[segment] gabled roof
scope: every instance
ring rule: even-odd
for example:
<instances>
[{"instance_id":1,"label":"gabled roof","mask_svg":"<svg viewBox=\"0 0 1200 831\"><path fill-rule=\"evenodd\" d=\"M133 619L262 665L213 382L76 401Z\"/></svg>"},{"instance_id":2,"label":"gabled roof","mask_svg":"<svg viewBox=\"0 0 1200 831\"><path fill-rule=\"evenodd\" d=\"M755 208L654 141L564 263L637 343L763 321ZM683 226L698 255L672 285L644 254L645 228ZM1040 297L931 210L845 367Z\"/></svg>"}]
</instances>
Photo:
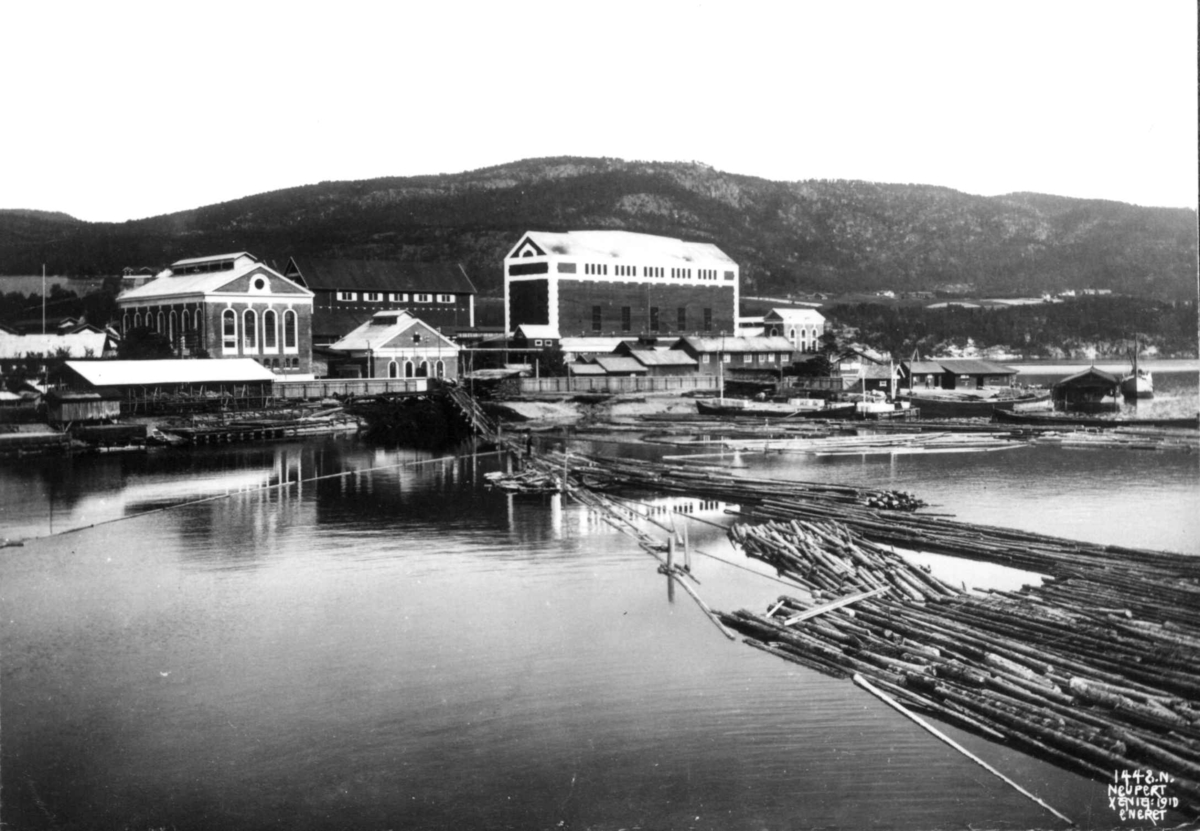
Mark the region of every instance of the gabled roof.
<instances>
[{"instance_id":1,"label":"gabled roof","mask_svg":"<svg viewBox=\"0 0 1200 831\"><path fill-rule=\"evenodd\" d=\"M594 363L572 363L566 365L570 374L580 376L601 376L606 374L603 367Z\"/></svg>"},{"instance_id":2,"label":"gabled roof","mask_svg":"<svg viewBox=\"0 0 1200 831\"><path fill-rule=\"evenodd\" d=\"M560 336L558 330L549 325L541 324L522 324L517 327L516 333L526 339L559 339Z\"/></svg>"},{"instance_id":3,"label":"gabled roof","mask_svg":"<svg viewBox=\"0 0 1200 831\"><path fill-rule=\"evenodd\" d=\"M687 336L679 339L671 348L677 349L686 343L693 351L705 353L731 353L794 352L794 345L783 336L747 337L707 337Z\"/></svg>"},{"instance_id":4,"label":"gabled roof","mask_svg":"<svg viewBox=\"0 0 1200 831\"><path fill-rule=\"evenodd\" d=\"M399 310L377 312L367 321L328 347L331 350L352 352L386 348L397 348L391 343L396 339L403 336L411 330L419 329L422 335L428 335L435 339L429 343L447 352L456 354L459 350L459 346L416 317L405 311ZM421 348L427 349L430 344L421 344Z\"/></svg>"},{"instance_id":5,"label":"gabled roof","mask_svg":"<svg viewBox=\"0 0 1200 831\"><path fill-rule=\"evenodd\" d=\"M605 372L610 374L619 373L644 373L647 371L646 367L633 358L611 355L605 355L596 357L595 363L604 369Z\"/></svg>"},{"instance_id":6,"label":"gabled roof","mask_svg":"<svg viewBox=\"0 0 1200 831\"><path fill-rule=\"evenodd\" d=\"M155 385L273 381L276 375L253 359L208 359L67 361L64 365L95 387L133 385Z\"/></svg>"},{"instance_id":7,"label":"gabled roof","mask_svg":"<svg viewBox=\"0 0 1200 831\"><path fill-rule=\"evenodd\" d=\"M1016 369L1002 364L980 359L936 359L946 371L962 375L1014 375L1018 373Z\"/></svg>"},{"instance_id":8,"label":"gabled roof","mask_svg":"<svg viewBox=\"0 0 1200 831\"><path fill-rule=\"evenodd\" d=\"M542 256L551 255L602 260L613 259L636 259L648 262L678 261L681 266L700 263L719 261L733 267L736 263L712 243L689 242L674 238L619 230L590 230L557 233L534 231L526 232L505 258L513 258L528 251L530 256Z\"/></svg>"},{"instance_id":9,"label":"gabled roof","mask_svg":"<svg viewBox=\"0 0 1200 831\"><path fill-rule=\"evenodd\" d=\"M659 366L697 366L697 360L681 350L669 349L636 349L629 352L629 357L633 358L646 367Z\"/></svg>"},{"instance_id":10,"label":"gabled roof","mask_svg":"<svg viewBox=\"0 0 1200 831\"><path fill-rule=\"evenodd\" d=\"M105 346L109 339L107 333L89 328L80 331L62 334L55 333L18 335L0 329L0 358L9 359L19 359L31 354L36 354L53 359L60 350L68 350L68 357L81 358L92 356L98 358L103 356Z\"/></svg>"},{"instance_id":11,"label":"gabled roof","mask_svg":"<svg viewBox=\"0 0 1200 831\"><path fill-rule=\"evenodd\" d=\"M332 259L292 257L283 273L313 290L323 290L475 294L476 290L460 263L427 263L380 260Z\"/></svg>"},{"instance_id":12,"label":"gabled roof","mask_svg":"<svg viewBox=\"0 0 1200 831\"><path fill-rule=\"evenodd\" d=\"M1014 375L1018 373L1016 369L1002 364L980 359L956 359L937 358L924 361L904 362L911 374L916 375L950 373L958 375Z\"/></svg>"},{"instance_id":13,"label":"gabled roof","mask_svg":"<svg viewBox=\"0 0 1200 831\"><path fill-rule=\"evenodd\" d=\"M1121 380L1115 375L1106 371L1098 369L1094 366L1069 376L1054 384L1055 388L1067 386L1118 386Z\"/></svg>"},{"instance_id":14,"label":"gabled roof","mask_svg":"<svg viewBox=\"0 0 1200 831\"><path fill-rule=\"evenodd\" d=\"M312 293L272 269L247 253L176 261L168 269L144 285L123 292L118 298L118 303L133 300L148 300L185 295L206 294L217 292L228 284L256 271L265 273L273 279L281 280L290 285L288 290L311 298ZM200 264L231 261L232 268L192 273L178 273L177 270L185 270Z\"/></svg>"},{"instance_id":15,"label":"gabled roof","mask_svg":"<svg viewBox=\"0 0 1200 831\"><path fill-rule=\"evenodd\" d=\"M771 322L777 320L787 324L808 325L824 323L826 318L813 308L772 308L763 318L764 322Z\"/></svg>"},{"instance_id":16,"label":"gabled roof","mask_svg":"<svg viewBox=\"0 0 1200 831\"><path fill-rule=\"evenodd\" d=\"M619 337L565 337L560 340L560 346L563 352L572 354L589 353L601 354L606 353L611 353L626 340Z\"/></svg>"}]
</instances>

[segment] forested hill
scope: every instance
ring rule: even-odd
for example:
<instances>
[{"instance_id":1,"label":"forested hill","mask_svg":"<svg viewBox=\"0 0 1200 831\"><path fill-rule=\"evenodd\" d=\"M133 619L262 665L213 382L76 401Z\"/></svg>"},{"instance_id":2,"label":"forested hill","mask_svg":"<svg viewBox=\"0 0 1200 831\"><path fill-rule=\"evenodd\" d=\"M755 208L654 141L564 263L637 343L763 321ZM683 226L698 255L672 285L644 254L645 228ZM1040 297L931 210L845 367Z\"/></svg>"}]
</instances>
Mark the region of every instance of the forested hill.
<instances>
[{"instance_id":1,"label":"forested hill","mask_svg":"<svg viewBox=\"0 0 1200 831\"><path fill-rule=\"evenodd\" d=\"M969 286L979 293L1011 295L1093 287L1165 299L1196 296L1197 232L1195 211L1031 194L979 197L940 187L845 181L777 182L722 172L697 163L628 162L614 159L555 158L530 160L459 174L324 183L271 192L180 213L122 223L84 223L66 216L28 211L0 211L0 274L36 274L44 262L53 273L89 276L117 273L124 267L161 266L179 258L244 249L280 266L292 255L461 261L484 293L495 293L501 282L501 259L524 230L621 229L713 242L742 265L743 293L935 290Z\"/></svg>"}]
</instances>

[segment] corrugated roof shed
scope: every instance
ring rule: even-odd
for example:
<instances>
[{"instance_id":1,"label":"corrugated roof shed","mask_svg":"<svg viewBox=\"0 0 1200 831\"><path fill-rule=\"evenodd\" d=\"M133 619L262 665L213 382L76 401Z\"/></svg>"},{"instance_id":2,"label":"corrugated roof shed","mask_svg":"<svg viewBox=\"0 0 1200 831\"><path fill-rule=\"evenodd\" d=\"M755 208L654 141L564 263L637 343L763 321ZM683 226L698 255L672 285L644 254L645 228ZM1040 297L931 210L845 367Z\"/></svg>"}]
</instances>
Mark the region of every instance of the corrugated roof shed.
<instances>
[{"instance_id":1,"label":"corrugated roof shed","mask_svg":"<svg viewBox=\"0 0 1200 831\"><path fill-rule=\"evenodd\" d=\"M256 361L248 359L140 360L126 361L99 360L95 361L68 361L64 364L92 386L99 387L134 385L148 385L241 383L274 380L275 375Z\"/></svg>"},{"instance_id":2,"label":"corrugated roof shed","mask_svg":"<svg viewBox=\"0 0 1200 831\"><path fill-rule=\"evenodd\" d=\"M460 263L425 263L384 260L324 259L291 258L284 275L298 273L308 287L315 290L325 290L475 294L476 290Z\"/></svg>"}]
</instances>

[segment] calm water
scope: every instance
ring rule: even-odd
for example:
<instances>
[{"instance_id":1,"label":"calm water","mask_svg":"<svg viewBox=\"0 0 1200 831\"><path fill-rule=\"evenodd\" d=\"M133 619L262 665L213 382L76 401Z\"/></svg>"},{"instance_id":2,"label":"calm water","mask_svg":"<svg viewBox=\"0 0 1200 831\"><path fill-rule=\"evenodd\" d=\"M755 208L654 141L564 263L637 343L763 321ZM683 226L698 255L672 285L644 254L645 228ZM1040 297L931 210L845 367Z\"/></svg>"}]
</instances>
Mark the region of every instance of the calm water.
<instances>
[{"instance_id":1,"label":"calm water","mask_svg":"<svg viewBox=\"0 0 1200 831\"><path fill-rule=\"evenodd\" d=\"M1053 817L845 681L827 679L723 637L684 595L670 603L656 562L625 537L557 497L514 497L486 489L482 475L504 464L496 455L430 462L431 456L343 441L80 459L0 468L0 537L30 538L23 547L0 549L0 779L3 823L14 829L119 829L684 828L729 829L1062 827ZM1068 536L1200 554L1200 473L1195 455L1027 447L997 453L833 458L746 456L748 474L886 486L912 491L962 518ZM947 731L1085 827L1116 827L1102 786L962 733ZM763 610L784 588L732 550L718 528L692 523L700 595L714 608ZM698 515L726 522L719 510Z\"/></svg>"}]
</instances>

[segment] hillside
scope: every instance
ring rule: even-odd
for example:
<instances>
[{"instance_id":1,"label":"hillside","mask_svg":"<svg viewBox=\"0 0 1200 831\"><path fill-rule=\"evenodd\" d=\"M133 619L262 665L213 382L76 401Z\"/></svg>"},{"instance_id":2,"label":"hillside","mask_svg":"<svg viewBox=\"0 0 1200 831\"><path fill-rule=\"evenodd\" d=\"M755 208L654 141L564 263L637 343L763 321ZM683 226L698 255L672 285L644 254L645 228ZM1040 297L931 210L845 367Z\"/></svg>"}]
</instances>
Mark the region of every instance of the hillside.
<instances>
[{"instance_id":1,"label":"hillside","mask_svg":"<svg viewBox=\"0 0 1200 831\"><path fill-rule=\"evenodd\" d=\"M933 186L841 181L775 182L723 172L695 163L628 162L614 159L557 158L529 160L458 174L324 183L261 194L185 212L123 223L85 223L57 214L0 210L0 273L36 273L44 261L54 273L90 276L116 273L126 266L160 266L182 257L244 249L282 266L292 254L464 262L482 292L495 293L501 283L501 259L523 230L624 229L714 242L742 265L743 292L927 290L969 283L976 291L1005 296L1087 286L1167 299L1196 296L1196 212L1033 194L981 197Z\"/></svg>"}]
</instances>

